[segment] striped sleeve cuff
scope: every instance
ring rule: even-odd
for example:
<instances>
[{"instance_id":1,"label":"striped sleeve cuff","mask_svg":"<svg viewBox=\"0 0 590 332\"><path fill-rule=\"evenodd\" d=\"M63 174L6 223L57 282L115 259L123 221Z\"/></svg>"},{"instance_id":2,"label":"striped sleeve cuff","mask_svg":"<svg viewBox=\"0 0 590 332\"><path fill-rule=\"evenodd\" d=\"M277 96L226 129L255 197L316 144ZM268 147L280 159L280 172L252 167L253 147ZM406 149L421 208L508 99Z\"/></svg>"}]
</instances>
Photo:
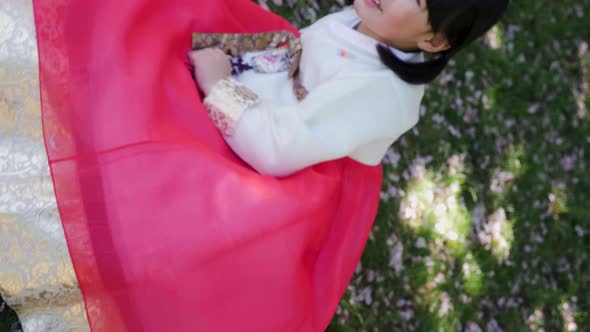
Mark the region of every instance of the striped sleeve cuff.
<instances>
[{"instance_id":1,"label":"striped sleeve cuff","mask_svg":"<svg viewBox=\"0 0 590 332\"><path fill-rule=\"evenodd\" d=\"M259 103L260 99L254 92L233 77L229 77L216 83L211 90L209 94L204 100L204 104L211 118L219 130L226 136L231 136L234 132L237 122L245 110Z\"/></svg>"}]
</instances>

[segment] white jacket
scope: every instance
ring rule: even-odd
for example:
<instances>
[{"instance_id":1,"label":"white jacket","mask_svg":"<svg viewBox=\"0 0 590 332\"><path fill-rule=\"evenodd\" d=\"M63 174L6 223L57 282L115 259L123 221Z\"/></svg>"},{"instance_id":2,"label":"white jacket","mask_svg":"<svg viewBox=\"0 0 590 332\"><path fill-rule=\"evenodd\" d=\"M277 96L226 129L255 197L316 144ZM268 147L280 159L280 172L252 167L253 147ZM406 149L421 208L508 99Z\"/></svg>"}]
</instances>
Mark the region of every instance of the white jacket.
<instances>
[{"instance_id":1,"label":"white jacket","mask_svg":"<svg viewBox=\"0 0 590 332\"><path fill-rule=\"evenodd\" d=\"M381 63L376 50L376 41L352 29L359 20L354 10L350 8L327 16L302 31L301 39L303 50L300 66L302 81L309 93L301 102L297 101L286 72L263 74L248 70L235 78L244 84L259 96L261 101L240 114L232 135L223 135L226 141L235 153L260 173L275 176L286 176L311 165L348 156L356 161L369 165L378 165L392 143L417 123L419 116L419 106L424 93L424 85L411 85L403 81ZM423 61L420 53L404 53L394 49L395 53L404 61Z\"/></svg>"}]
</instances>

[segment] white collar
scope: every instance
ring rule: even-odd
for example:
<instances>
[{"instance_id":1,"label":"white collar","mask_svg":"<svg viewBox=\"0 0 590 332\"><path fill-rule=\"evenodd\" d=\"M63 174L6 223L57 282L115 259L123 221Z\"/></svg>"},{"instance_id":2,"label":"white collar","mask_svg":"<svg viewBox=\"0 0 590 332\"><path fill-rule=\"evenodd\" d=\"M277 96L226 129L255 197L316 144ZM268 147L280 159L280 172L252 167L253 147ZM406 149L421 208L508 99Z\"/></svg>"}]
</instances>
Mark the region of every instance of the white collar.
<instances>
[{"instance_id":1,"label":"white collar","mask_svg":"<svg viewBox=\"0 0 590 332\"><path fill-rule=\"evenodd\" d=\"M341 29L336 26L346 39L357 45L372 55L379 57L376 48L378 41L366 35L355 30L354 27L362 21L359 18L353 8L349 7L342 10L342 20L338 20L340 24L345 26L345 29ZM405 62L418 62L422 61L421 52L405 52L393 47L388 48L401 60Z\"/></svg>"}]
</instances>

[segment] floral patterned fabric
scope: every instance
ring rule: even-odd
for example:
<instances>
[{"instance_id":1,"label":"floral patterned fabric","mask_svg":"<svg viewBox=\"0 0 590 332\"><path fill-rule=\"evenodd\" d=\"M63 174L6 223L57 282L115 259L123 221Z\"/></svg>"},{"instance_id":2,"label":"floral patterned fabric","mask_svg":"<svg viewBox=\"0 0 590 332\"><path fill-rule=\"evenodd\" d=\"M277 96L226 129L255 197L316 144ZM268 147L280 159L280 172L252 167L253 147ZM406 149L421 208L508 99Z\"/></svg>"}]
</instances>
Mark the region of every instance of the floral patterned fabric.
<instances>
[{"instance_id":1,"label":"floral patterned fabric","mask_svg":"<svg viewBox=\"0 0 590 332\"><path fill-rule=\"evenodd\" d=\"M276 31L250 34L236 33L219 34L211 33L192 33L192 49L201 49L211 47L218 47L233 57L239 57L249 52L279 49L286 49L289 66L289 76L293 81L293 90L298 100L302 100L307 95L307 91L302 83L299 68L299 63L301 59L302 47L299 39L289 31Z\"/></svg>"}]
</instances>

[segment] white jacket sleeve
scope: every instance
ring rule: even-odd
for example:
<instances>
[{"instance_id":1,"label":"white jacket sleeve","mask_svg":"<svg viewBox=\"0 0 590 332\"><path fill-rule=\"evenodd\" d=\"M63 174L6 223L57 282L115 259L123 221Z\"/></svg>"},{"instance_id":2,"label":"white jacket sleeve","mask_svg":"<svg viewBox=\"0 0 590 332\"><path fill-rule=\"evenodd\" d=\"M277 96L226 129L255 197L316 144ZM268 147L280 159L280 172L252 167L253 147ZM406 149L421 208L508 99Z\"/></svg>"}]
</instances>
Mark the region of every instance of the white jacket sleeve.
<instances>
[{"instance_id":1,"label":"white jacket sleeve","mask_svg":"<svg viewBox=\"0 0 590 332\"><path fill-rule=\"evenodd\" d=\"M379 160L373 164L378 163L391 143L416 123L415 112L403 109L391 77L335 79L317 87L300 103L290 106L279 105L268 100L259 100L255 103L250 103L240 112L230 133L224 132L224 138L234 152L260 173L279 177L288 175L311 165L348 156L358 151L364 146L379 146L378 157L373 156L368 159ZM231 117L236 117L236 111Z\"/></svg>"}]
</instances>

